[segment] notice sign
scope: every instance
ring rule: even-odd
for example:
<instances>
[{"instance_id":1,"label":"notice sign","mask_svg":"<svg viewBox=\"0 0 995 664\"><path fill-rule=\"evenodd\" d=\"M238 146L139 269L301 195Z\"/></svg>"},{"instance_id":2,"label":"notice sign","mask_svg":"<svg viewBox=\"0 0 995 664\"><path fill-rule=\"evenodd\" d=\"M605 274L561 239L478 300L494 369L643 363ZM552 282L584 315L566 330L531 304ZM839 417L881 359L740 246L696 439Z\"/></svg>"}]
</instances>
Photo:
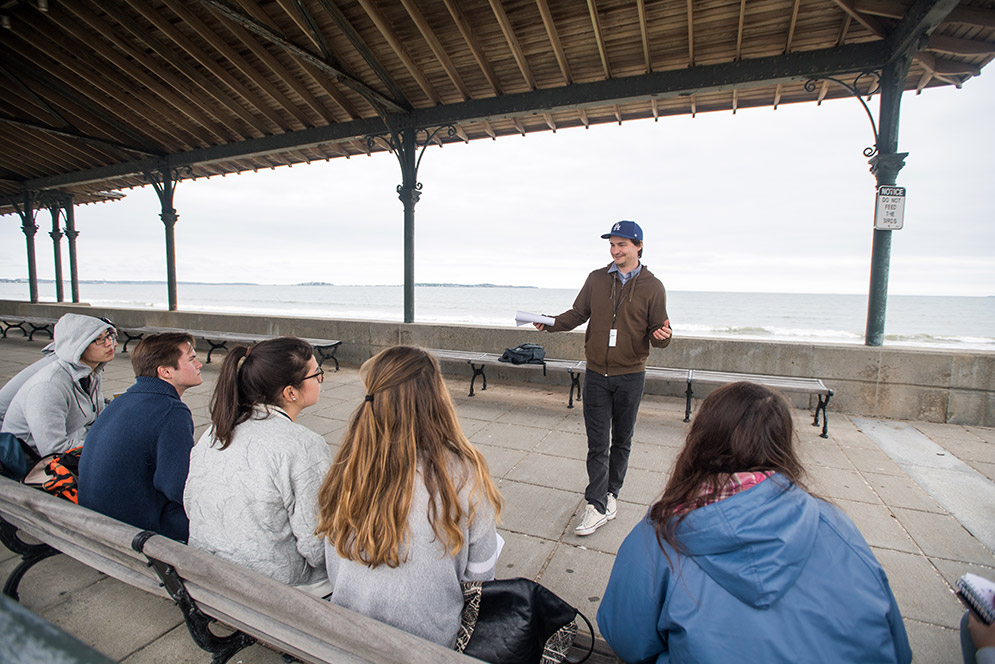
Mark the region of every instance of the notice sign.
<instances>
[{"instance_id":1,"label":"notice sign","mask_svg":"<svg viewBox=\"0 0 995 664\"><path fill-rule=\"evenodd\" d=\"M905 187L891 186L879 186L876 201L874 228L882 230L897 230L903 228L904 212L906 192Z\"/></svg>"}]
</instances>

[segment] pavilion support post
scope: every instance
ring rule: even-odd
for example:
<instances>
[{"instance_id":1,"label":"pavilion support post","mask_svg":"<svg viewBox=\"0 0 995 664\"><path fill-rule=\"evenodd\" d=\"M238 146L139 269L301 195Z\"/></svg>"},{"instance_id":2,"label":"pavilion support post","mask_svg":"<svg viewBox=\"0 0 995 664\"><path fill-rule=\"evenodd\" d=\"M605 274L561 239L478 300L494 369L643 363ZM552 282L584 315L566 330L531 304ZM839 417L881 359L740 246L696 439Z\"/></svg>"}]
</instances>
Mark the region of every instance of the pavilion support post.
<instances>
[{"instance_id":1,"label":"pavilion support post","mask_svg":"<svg viewBox=\"0 0 995 664\"><path fill-rule=\"evenodd\" d=\"M877 146L877 153L869 161L877 183L877 187L895 185L898 173L904 165L904 160L908 153L897 153L901 97L912 58L910 53L895 58L882 70ZM865 346L883 345L888 293L892 231L874 228L873 234L871 266L867 316L865 334Z\"/></svg>"},{"instance_id":2,"label":"pavilion support post","mask_svg":"<svg viewBox=\"0 0 995 664\"><path fill-rule=\"evenodd\" d=\"M414 265L414 238L415 206L420 199L421 185L417 181L417 164L415 148L415 131L411 129L401 130L398 137L399 147L396 151L402 174L402 182L397 188L398 197L402 203L404 212L403 243L403 301L404 323L414 323L415 286Z\"/></svg>"},{"instance_id":3,"label":"pavilion support post","mask_svg":"<svg viewBox=\"0 0 995 664\"><path fill-rule=\"evenodd\" d=\"M26 240L26 250L29 286L29 298L31 303L39 302L35 247L35 238L38 228L35 222L35 214L33 208L33 197L30 191L25 190L23 194L23 201L22 208L18 210L22 223L21 228Z\"/></svg>"},{"instance_id":4,"label":"pavilion support post","mask_svg":"<svg viewBox=\"0 0 995 664\"><path fill-rule=\"evenodd\" d=\"M176 170L164 165L156 171L145 174L146 178L153 186L159 198L161 207L160 217L164 225L165 231L166 264L167 278L168 306L170 311L176 311L178 306L175 253L175 235L174 230L178 215L173 206L173 200L177 178Z\"/></svg>"},{"instance_id":5,"label":"pavilion support post","mask_svg":"<svg viewBox=\"0 0 995 664\"><path fill-rule=\"evenodd\" d=\"M63 236L60 226L61 204L57 202L51 204L49 208L52 224L52 229L49 234L53 241L54 275L56 290L56 301L60 303L64 301L63 277L62 272L61 240Z\"/></svg>"},{"instance_id":6,"label":"pavilion support post","mask_svg":"<svg viewBox=\"0 0 995 664\"><path fill-rule=\"evenodd\" d=\"M71 288L71 298L73 303L79 303L79 283L77 265L76 240L79 234L75 227L74 210L74 197L70 194L63 199L63 203L65 214L65 232L67 239L69 259L69 264Z\"/></svg>"}]
</instances>

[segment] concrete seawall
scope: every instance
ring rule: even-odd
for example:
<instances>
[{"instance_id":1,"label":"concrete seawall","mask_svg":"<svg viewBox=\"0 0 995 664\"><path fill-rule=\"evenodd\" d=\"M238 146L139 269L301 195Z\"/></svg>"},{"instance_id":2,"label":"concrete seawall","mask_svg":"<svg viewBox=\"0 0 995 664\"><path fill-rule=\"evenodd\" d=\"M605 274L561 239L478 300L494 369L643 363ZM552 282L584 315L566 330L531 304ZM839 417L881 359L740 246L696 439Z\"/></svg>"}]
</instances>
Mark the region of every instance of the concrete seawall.
<instances>
[{"instance_id":1,"label":"concrete seawall","mask_svg":"<svg viewBox=\"0 0 995 664\"><path fill-rule=\"evenodd\" d=\"M835 393L828 410L873 417L995 427L995 352L948 349L916 349L854 345L682 337L678 334L668 349L651 351L649 365L658 366L821 378ZM544 345L550 358L583 359L583 333L546 334L527 328L498 328L478 326L387 322L379 321L135 309L49 303L37 304L0 299L0 314L56 318L68 311L109 317L122 327L159 326L249 333L342 339L339 360L356 365L387 346L407 343L425 347L496 352L529 341ZM495 369L487 369L490 379L569 384L567 376ZM649 382L646 392L663 395L683 395L685 385ZM471 375L463 363L445 363L447 373ZM805 397L793 397L797 406L811 406Z\"/></svg>"}]
</instances>

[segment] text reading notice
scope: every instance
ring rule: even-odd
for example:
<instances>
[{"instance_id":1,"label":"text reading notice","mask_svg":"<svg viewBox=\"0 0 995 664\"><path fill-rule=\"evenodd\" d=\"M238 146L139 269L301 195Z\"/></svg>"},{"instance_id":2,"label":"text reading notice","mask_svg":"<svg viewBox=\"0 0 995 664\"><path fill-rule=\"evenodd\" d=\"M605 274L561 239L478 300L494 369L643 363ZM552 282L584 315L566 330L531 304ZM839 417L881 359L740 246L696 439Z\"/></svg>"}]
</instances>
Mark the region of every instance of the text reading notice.
<instances>
[{"instance_id":1,"label":"text reading notice","mask_svg":"<svg viewBox=\"0 0 995 664\"><path fill-rule=\"evenodd\" d=\"M879 186L876 200L874 228L881 230L897 230L903 228L906 191L905 187L889 186Z\"/></svg>"}]
</instances>

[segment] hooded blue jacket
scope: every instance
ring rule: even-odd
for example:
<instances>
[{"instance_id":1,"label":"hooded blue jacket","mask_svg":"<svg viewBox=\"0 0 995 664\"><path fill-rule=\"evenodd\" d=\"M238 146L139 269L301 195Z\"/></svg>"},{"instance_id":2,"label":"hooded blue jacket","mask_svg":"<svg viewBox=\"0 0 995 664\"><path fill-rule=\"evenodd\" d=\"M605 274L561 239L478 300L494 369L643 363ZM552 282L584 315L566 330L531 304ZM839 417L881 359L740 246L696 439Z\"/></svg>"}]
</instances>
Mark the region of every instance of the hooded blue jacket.
<instances>
[{"instance_id":1,"label":"hooded blue jacket","mask_svg":"<svg viewBox=\"0 0 995 664\"><path fill-rule=\"evenodd\" d=\"M631 664L642 662L790 662L909 663L912 655L900 613L884 572L854 524L837 508L806 493L782 475L777 474L750 489L692 512L678 528L677 536L688 552L681 555L665 544L674 566L669 565L648 516L635 526L620 547L597 618L602 635L620 657Z\"/></svg>"}]
</instances>

